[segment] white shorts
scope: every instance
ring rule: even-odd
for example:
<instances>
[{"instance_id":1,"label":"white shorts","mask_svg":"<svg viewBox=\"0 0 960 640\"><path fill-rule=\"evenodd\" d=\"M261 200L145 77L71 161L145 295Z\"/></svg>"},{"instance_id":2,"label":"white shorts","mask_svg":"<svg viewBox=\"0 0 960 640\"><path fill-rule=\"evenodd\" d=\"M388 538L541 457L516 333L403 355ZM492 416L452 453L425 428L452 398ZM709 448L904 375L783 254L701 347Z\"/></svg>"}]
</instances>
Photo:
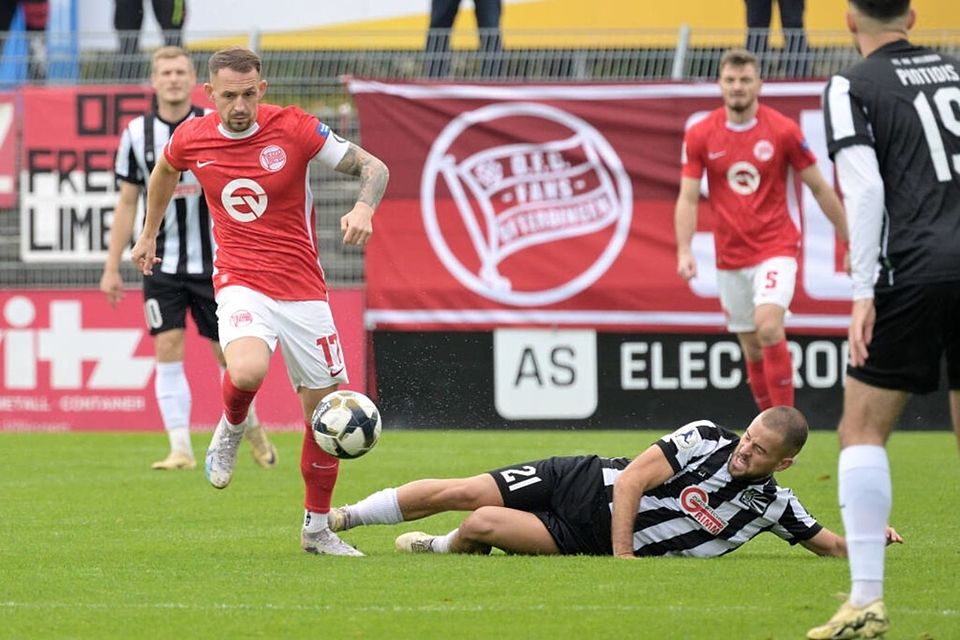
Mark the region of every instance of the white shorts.
<instances>
[{"instance_id":1,"label":"white shorts","mask_svg":"<svg viewBox=\"0 0 960 640\"><path fill-rule=\"evenodd\" d=\"M349 382L340 342L329 305L326 301L279 301L246 287L234 285L221 289L216 296L220 345L225 349L230 342L242 337L256 337L262 339L273 353L279 341L290 381L295 388L323 389L336 384Z\"/></svg>"},{"instance_id":2,"label":"white shorts","mask_svg":"<svg viewBox=\"0 0 960 640\"><path fill-rule=\"evenodd\" d=\"M773 257L751 267L735 270L717 270L717 281L721 305L727 319L727 327L730 332L739 333L751 332L756 330L754 315L755 308L762 304L773 304L788 310L794 294L796 277L798 268L796 259L787 257Z\"/></svg>"}]
</instances>

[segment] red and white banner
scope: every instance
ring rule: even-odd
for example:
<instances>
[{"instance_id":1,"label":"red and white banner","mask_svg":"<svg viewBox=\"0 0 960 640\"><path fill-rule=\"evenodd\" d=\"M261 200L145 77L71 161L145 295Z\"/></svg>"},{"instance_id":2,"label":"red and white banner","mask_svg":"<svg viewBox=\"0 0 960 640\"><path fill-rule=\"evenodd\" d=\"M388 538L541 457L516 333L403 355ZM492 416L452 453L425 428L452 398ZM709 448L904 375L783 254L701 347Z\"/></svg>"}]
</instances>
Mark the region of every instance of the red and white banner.
<instances>
[{"instance_id":1,"label":"red and white banner","mask_svg":"<svg viewBox=\"0 0 960 640\"><path fill-rule=\"evenodd\" d=\"M16 204L15 174L16 160L16 93L0 92L0 208L13 208Z\"/></svg>"},{"instance_id":2,"label":"red and white banner","mask_svg":"<svg viewBox=\"0 0 960 640\"><path fill-rule=\"evenodd\" d=\"M681 144L685 127L721 104L718 88L712 84L487 85L407 84L353 79L347 82L359 108L363 146L386 162L392 172L390 185L376 217L376 232L367 251L367 327L404 330L481 329L503 326L587 326L610 330L723 331L724 322L716 292L712 227L714 219L706 199L701 201L699 229L694 241L701 276L687 284L676 275L673 211L679 185ZM842 332L847 324L851 283L840 267L833 229L808 190L797 183L791 193L791 209L804 233L796 293L787 326L813 332ZM834 175L826 153L820 101L823 83L767 83L762 101L799 122L828 180Z\"/></svg>"},{"instance_id":3,"label":"red and white banner","mask_svg":"<svg viewBox=\"0 0 960 640\"><path fill-rule=\"evenodd\" d=\"M101 292L89 290L36 291L28 290L0 292L0 431L33 430L150 430L163 429L154 393L154 363L152 339L144 325L141 291L130 290L116 310L109 306ZM208 341L198 336L192 324L187 329L185 368L192 392L192 423L199 428L214 427L222 411L219 370ZM365 392L367 340L362 324L363 294L359 289L330 290L330 298L351 382L344 387ZM291 386L279 350L274 356L266 381L257 394L257 414L268 426L301 428L303 418L300 403Z\"/></svg>"},{"instance_id":4,"label":"red and white banner","mask_svg":"<svg viewBox=\"0 0 960 640\"><path fill-rule=\"evenodd\" d=\"M150 110L149 90L137 87L93 87L26 87L21 90L24 110L20 178L21 257L25 261L104 261L109 242L109 232L118 195L114 175L114 161L120 135L129 120Z\"/></svg>"},{"instance_id":5,"label":"red and white banner","mask_svg":"<svg viewBox=\"0 0 960 640\"><path fill-rule=\"evenodd\" d=\"M151 107L151 88L136 86L67 86L63 87L25 87L20 90L23 106L20 176L21 259L26 262L105 261L114 209L118 196L114 170L116 152L122 132L130 120L149 111ZM0 138L0 199L4 192L4 145ZM192 96L195 104L206 105L210 102L198 85ZM0 133L2 133L4 101L0 96Z\"/></svg>"}]
</instances>

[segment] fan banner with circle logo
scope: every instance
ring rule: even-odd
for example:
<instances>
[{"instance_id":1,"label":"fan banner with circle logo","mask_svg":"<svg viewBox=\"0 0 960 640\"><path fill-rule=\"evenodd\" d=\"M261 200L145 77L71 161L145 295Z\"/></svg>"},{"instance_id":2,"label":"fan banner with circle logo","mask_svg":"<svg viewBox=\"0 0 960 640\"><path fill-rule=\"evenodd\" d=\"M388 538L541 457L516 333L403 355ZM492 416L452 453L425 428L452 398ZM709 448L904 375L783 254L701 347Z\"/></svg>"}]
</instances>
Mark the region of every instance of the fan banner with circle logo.
<instances>
[{"instance_id":1,"label":"fan banner with circle logo","mask_svg":"<svg viewBox=\"0 0 960 640\"><path fill-rule=\"evenodd\" d=\"M681 174L681 148L685 129L722 104L716 84L573 84L555 85L402 83L352 78L346 82L359 110L362 146L388 164L392 179L374 220L375 232L366 252L367 327L406 330L479 330L502 326L585 326L608 330L723 331L724 321L717 295L712 211L705 197L700 201L698 230L693 243L700 275L688 283L677 276L673 212ZM803 236L797 285L788 326L816 333L844 333L851 291L833 229L809 191L792 175L787 205ZM760 100L798 122L826 178L833 181L833 168L827 156L820 101L824 83L766 83ZM774 152L769 142L757 150L758 163Z\"/></svg>"}]
</instances>

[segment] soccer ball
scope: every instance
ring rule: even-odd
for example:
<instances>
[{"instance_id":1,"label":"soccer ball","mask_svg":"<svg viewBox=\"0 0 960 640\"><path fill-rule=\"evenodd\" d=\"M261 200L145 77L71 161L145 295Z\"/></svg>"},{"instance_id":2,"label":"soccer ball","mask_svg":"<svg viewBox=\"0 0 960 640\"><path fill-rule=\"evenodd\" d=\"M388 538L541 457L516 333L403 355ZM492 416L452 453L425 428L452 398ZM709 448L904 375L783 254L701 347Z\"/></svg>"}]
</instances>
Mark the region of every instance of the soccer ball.
<instances>
[{"instance_id":1,"label":"soccer ball","mask_svg":"<svg viewBox=\"0 0 960 640\"><path fill-rule=\"evenodd\" d=\"M314 438L322 450L338 458L350 459L362 456L375 446L380 437L382 424L380 413L374 402L360 392L346 390L337 390L324 397L315 410L312 417L312 426Z\"/></svg>"}]
</instances>

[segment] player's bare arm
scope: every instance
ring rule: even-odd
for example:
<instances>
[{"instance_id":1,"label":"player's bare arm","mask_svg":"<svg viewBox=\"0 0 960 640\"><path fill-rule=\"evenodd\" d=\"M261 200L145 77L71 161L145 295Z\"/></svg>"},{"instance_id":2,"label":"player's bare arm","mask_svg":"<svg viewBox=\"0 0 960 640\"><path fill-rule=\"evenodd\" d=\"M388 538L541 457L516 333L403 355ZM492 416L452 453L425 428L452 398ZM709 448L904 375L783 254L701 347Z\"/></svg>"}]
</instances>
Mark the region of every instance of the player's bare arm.
<instances>
[{"instance_id":1,"label":"player's bare arm","mask_svg":"<svg viewBox=\"0 0 960 640\"><path fill-rule=\"evenodd\" d=\"M810 190L825 215L833 225L837 235L844 244L848 246L850 237L845 211L838 195L833 187L829 185L816 165L812 165L800 172L800 177ZM847 272L850 273L850 266L849 251L844 251L844 266Z\"/></svg>"},{"instance_id":2,"label":"player's bare arm","mask_svg":"<svg viewBox=\"0 0 960 640\"><path fill-rule=\"evenodd\" d=\"M697 210L700 194L700 179L684 177L681 180L680 192L675 206L675 226L677 245L677 271L679 276L687 280L697 276L697 264L692 252L692 240L696 230L698 214Z\"/></svg>"},{"instance_id":3,"label":"player's bare arm","mask_svg":"<svg viewBox=\"0 0 960 640\"><path fill-rule=\"evenodd\" d=\"M613 556L621 558L634 558L633 549L633 524L636 517L640 501L645 492L662 484L674 475L674 471L662 450L656 444L648 448L629 464L617 478L614 483L613 502L611 525L611 537Z\"/></svg>"},{"instance_id":4,"label":"player's bare arm","mask_svg":"<svg viewBox=\"0 0 960 640\"><path fill-rule=\"evenodd\" d=\"M100 289L106 296L109 303L115 307L119 304L123 297L123 281L120 271L120 262L124 247L128 245L132 235L137 202L140 190L138 186L132 183L120 180L120 194L114 212L109 241L108 254L100 281Z\"/></svg>"},{"instance_id":5,"label":"player's bare arm","mask_svg":"<svg viewBox=\"0 0 960 640\"><path fill-rule=\"evenodd\" d=\"M340 219L344 243L363 246L367 243L373 231L372 224L372 217L384 194L389 178L389 170L383 162L357 145L351 143L347 151L336 167L337 171L349 175L358 176L360 180L359 192L356 204L352 210Z\"/></svg>"},{"instance_id":6,"label":"player's bare arm","mask_svg":"<svg viewBox=\"0 0 960 640\"><path fill-rule=\"evenodd\" d=\"M845 539L841 536L826 528L824 528L810 539L800 542L801 546L820 556L840 557L843 558L847 557L847 548ZM886 527L886 543L888 546L892 544L903 544L903 539L893 527Z\"/></svg>"},{"instance_id":7,"label":"player's bare arm","mask_svg":"<svg viewBox=\"0 0 960 640\"><path fill-rule=\"evenodd\" d=\"M160 261L156 256L156 238L167 207L179 182L181 172L173 168L167 161L165 157L161 154L150 177L148 185L147 210L143 229L131 253L131 259L135 266L145 275L152 275L152 266Z\"/></svg>"}]
</instances>

